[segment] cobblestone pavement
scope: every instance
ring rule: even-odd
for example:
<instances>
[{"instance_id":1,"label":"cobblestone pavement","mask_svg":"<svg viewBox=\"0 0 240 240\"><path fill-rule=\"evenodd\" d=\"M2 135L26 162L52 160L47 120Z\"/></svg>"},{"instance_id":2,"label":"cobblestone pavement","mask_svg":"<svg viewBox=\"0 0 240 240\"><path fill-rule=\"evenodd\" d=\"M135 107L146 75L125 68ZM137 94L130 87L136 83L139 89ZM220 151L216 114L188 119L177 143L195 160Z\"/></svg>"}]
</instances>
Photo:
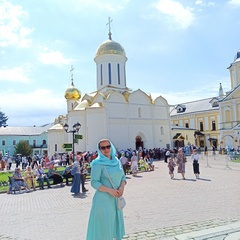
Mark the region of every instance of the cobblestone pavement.
<instances>
[{"instance_id":1,"label":"cobblestone pavement","mask_svg":"<svg viewBox=\"0 0 240 240\"><path fill-rule=\"evenodd\" d=\"M189 158L186 167L186 180L182 180L175 170L175 180L171 180L168 173L167 164L162 161L155 161L155 171L139 173L137 177L128 176L128 182L124 193L127 203L124 212L126 235L124 239L130 240L141 239L151 239L182 240L189 239L201 240L205 239L212 240L240 240L240 189L239 184L240 164L228 162L225 156L218 155L214 158L210 155L207 160L203 155L200 163L201 179L196 180L192 170L192 165ZM0 240L6 239L27 240L53 240L57 239L84 240L86 235L87 225L92 199L94 192L88 181L85 185L90 191L75 197L71 195L69 186L62 187L54 186L53 189L39 190L35 192L14 194L10 195L0 193Z\"/></svg>"}]
</instances>

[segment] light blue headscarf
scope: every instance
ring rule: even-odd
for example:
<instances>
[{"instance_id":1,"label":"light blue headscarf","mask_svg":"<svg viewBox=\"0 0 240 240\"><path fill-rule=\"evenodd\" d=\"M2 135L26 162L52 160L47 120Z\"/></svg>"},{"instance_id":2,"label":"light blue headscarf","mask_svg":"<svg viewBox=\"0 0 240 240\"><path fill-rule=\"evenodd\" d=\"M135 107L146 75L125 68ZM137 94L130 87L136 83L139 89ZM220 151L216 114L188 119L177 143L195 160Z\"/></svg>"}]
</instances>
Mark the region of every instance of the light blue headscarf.
<instances>
[{"instance_id":1,"label":"light blue headscarf","mask_svg":"<svg viewBox=\"0 0 240 240\"><path fill-rule=\"evenodd\" d=\"M112 159L111 160L104 155L103 154L100 149L99 147L99 143L103 141L104 140L100 140L97 145L98 157L94 160L90 164L92 168L92 166L97 164L98 165L115 166L119 164L119 161L117 157L116 156L116 150L113 144L107 139L106 140L107 142L108 140L111 146L111 150L110 155Z\"/></svg>"}]
</instances>

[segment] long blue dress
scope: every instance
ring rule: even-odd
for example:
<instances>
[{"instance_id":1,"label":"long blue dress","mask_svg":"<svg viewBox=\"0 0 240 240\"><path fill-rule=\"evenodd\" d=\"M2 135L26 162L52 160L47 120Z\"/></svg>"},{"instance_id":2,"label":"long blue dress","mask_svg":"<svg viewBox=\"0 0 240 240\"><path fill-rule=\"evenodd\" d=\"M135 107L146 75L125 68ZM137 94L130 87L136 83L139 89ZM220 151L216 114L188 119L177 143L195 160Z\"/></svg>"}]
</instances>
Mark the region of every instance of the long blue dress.
<instances>
[{"instance_id":1,"label":"long blue dress","mask_svg":"<svg viewBox=\"0 0 240 240\"><path fill-rule=\"evenodd\" d=\"M75 194L81 193L80 192L80 185L81 181L80 174L81 169L80 164L78 161L75 161L73 165L72 170L74 170L74 176L71 189L70 191Z\"/></svg>"},{"instance_id":2,"label":"long blue dress","mask_svg":"<svg viewBox=\"0 0 240 240\"><path fill-rule=\"evenodd\" d=\"M126 181L126 178L120 162L115 156L116 151L113 145L111 143L111 152L112 160L106 158L98 149L98 158L92 162L91 167L91 183L92 187L96 189L95 196L94 194L88 225L87 240L113 240L114 238L117 240L121 240L125 233L124 223L123 212L122 210L118 210L117 205L116 198L105 192L98 191L99 187L103 185L107 187L112 188L112 186L109 180L106 172L103 166L105 166L108 173L112 181L115 188L118 189L122 181Z\"/></svg>"}]
</instances>

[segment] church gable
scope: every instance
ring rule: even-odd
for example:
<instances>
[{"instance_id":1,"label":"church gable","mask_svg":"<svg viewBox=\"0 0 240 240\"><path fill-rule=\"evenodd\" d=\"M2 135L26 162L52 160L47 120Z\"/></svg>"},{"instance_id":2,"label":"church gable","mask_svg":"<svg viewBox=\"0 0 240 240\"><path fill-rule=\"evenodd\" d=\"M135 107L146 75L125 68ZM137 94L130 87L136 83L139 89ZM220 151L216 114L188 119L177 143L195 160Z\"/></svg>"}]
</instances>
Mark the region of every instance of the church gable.
<instances>
[{"instance_id":1,"label":"church gable","mask_svg":"<svg viewBox=\"0 0 240 240\"><path fill-rule=\"evenodd\" d=\"M87 102L91 104L92 100L93 100L93 96L88 95L90 94L85 94L82 99L82 102L85 100L89 101Z\"/></svg>"},{"instance_id":2,"label":"church gable","mask_svg":"<svg viewBox=\"0 0 240 240\"><path fill-rule=\"evenodd\" d=\"M129 103L142 104L146 105L150 105L151 103L151 98L145 93L139 89L135 91L130 94L128 99Z\"/></svg>"},{"instance_id":3,"label":"church gable","mask_svg":"<svg viewBox=\"0 0 240 240\"><path fill-rule=\"evenodd\" d=\"M126 101L124 97L121 93L117 92L114 92L112 93L107 96L107 100L108 102L112 102L125 103Z\"/></svg>"},{"instance_id":4,"label":"church gable","mask_svg":"<svg viewBox=\"0 0 240 240\"><path fill-rule=\"evenodd\" d=\"M168 103L166 99L161 96L157 97L154 101L154 103L155 105L168 106Z\"/></svg>"},{"instance_id":5,"label":"church gable","mask_svg":"<svg viewBox=\"0 0 240 240\"><path fill-rule=\"evenodd\" d=\"M105 99L106 101L106 97L103 93L99 92L98 92L96 96L94 98L92 104L99 102L101 102L102 103Z\"/></svg>"}]
</instances>

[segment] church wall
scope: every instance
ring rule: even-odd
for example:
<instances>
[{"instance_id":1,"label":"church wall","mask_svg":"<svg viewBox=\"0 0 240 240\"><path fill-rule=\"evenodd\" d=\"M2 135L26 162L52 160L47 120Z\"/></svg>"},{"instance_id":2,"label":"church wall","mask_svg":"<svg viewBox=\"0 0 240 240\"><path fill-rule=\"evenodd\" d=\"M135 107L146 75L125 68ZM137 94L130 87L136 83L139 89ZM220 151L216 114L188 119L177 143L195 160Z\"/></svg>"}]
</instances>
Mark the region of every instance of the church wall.
<instances>
[{"instance_id":1,"label":"church wall","mask_svg":"<svg viewBox=\"0 0 240 240\"><path fill-rule=\"evenodd\" d=\"M138 135L141 136L143 143L145 148L164 147L168 146L172 146L171 139L171 132L169 126L169 120L162 121L138 119L117 119L111 118L113 119L109 119L109 134L110 138L113 142L119 149L123 149L130 148L135 149L136 145L135 140ZM161 136L161 126L163 129L163 133Z\"/></svg>"},{"instance_id":2,"label":"church wall","mask_svg":"<svg viewBox=\"0 0 240 240\"><path fill-rule=\"evenodd\" d=\"M100 139L104 138L108 138L108 130L107 132L108 122L106 116L106 109L104 108L90 108L86 110L86 115L84 139L85 145L84 150L95 151L97 150L97 144Z\"/></svg>"},{"instance_id":3,"label":"church wall","mask_svg":"<svg viewBox=\"0 0 240 240\"><path fill-rule=\"evenodd\" d=\"M72 143L72 141L69 141L68 138L67 134L63 131L65 130L49 130L48 135L48 151L49 157L53 156L55 153L56 152L61 153L65 152L65 149L62 148L63 143ZM56 145L57 149L55 147Z\"/></svg>"},{"instance_id":4,"label":"church wall","mask_svg":"<svg viewBox=\"0 0 240 240\"><path fill-rule=\"evenodd\" d=\"M130 148L135 149L136 147L135 142L135 138L139 135L143 138L144 146L144 147L148 148L154 146L153 141L153 129L152 124L149 124L149 121L139 120L141 121L133 120L126 120L110 119L109 122L109 136L110 138L118 149L125 149Z\"/></svg>"},{"instance_id":5,"label":"church wall","mask_svg":"<svg viewBox=\"0 0 240 240\"><path fill-rule=\"evenodd\" d=\"M129 140L129 127L128 122L127 120L113 119L109 119L109 137L117 149L118 148L119 150L124 149L126 149L133 146Z\"/></svg>"},{"instance_id":6,"label":"church wall","mask_svg":"<svg viewBox=\"0 0 240 240\"><path fill-rule=\"evenodd\" d=\"M172 147L172 143L171 130L169 124L169 120L162 120L158 121L154 120L152 124L153 126L153 147L162 147L166 148L168 146ZM162 127L162 131L161 129Z\"/></svg>"},{"instance_id":7,"label":"church wall","mask_svg":"<svg viewBox=\"0 0 240 240\"><path fill-rule=\"evenodd\" d=\"M107 107L108 107L107 113L109 118L128 118L128 104L126 103L107 103Z\"/></svg>"},{"instance_id":8,"label":"church wall","mask_svg":"<svg viewBox=\"0 0 240 240\"><path fill-rule=\"evenodd\" d=\"M134 149L136 148L135 145L135 139L139 134L142 138L143 142L145 148L153 148L155 139L154 138L154 130L152 122L152 120L146 121L148 120L130 120L129 125L129 138L130 144L132 144Z\"/></svg>"},{"instance_id":9,"label":"church wall","mask_svg":"<svg viewBox=\"0 0 240 240\"><path fill-rule=\"evenodd\" d=\"M153 118L156 119L169 119L169 112L167 111L167 107L161 106L155 106L154 104L153 109Z\"/></svg>"},{"instance_id":10,"label":"church wall","mask_svg":"<svg viewBox=\"0 0 240 240\"><path fill-rule=\"evenodd\" d=\"M148 105L134 104L129 104L128 111L128 115L130 119L138 118L142 118L151 119L152 117L151 108L152 107Z\"/></svg>"}]
</instances>

